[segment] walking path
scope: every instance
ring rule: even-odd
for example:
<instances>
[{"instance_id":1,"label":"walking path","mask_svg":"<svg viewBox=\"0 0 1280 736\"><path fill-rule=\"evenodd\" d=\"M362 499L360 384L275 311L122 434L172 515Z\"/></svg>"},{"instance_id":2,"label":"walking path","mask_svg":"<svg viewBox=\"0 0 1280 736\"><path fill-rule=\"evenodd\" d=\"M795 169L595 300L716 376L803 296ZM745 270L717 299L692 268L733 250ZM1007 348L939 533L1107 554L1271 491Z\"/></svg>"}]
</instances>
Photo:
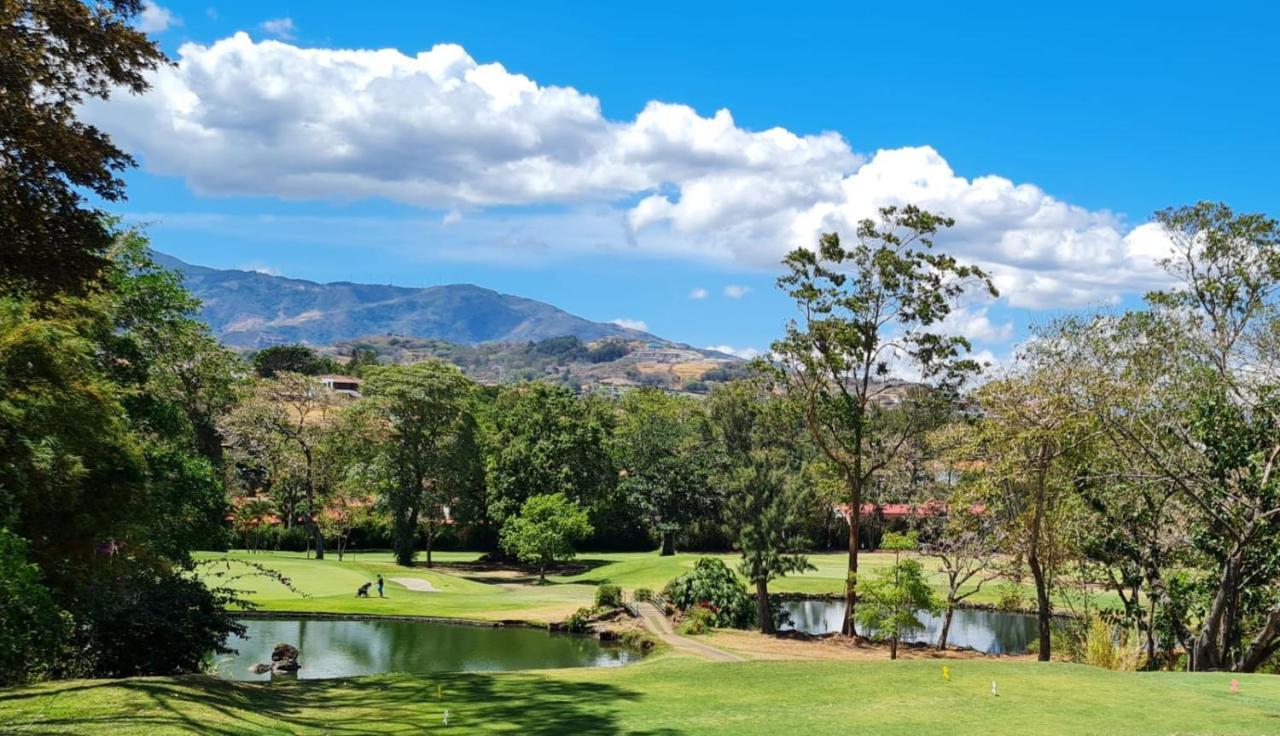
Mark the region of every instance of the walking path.
<instances>
[{"instance_id":1,"label":"walking path","mask_svg":"<svg viewBox=\"0 0 1280 736\"><path fill-rule=\"evenodd\" d=\"M742 657L693 640L675 633L668 618L651 602L636 602L636 607L646 628L663 642L683 652L714 661L745 661Z\"/></svg>"}]
</instances>

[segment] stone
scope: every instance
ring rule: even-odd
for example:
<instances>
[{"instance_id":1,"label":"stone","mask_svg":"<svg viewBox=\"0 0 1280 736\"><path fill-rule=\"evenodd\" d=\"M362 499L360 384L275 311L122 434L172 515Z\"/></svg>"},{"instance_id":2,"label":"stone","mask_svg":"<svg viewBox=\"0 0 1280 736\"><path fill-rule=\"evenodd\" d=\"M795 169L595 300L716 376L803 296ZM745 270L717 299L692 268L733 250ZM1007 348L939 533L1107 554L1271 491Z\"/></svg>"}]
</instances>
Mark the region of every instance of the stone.
<instances>
[{"instance_id":1,"label":"stone","mask_svg":"<svg viewBox=\"0 0 1280 736\"><path fill-rule=\"evenodd\" d=\"M274 647L271 658L272 662L270 668L273 673L290 673L295 672L301 667L298 661L299 651L297 648L285 643L279 643Z\"/></svg>"}]
</instances>

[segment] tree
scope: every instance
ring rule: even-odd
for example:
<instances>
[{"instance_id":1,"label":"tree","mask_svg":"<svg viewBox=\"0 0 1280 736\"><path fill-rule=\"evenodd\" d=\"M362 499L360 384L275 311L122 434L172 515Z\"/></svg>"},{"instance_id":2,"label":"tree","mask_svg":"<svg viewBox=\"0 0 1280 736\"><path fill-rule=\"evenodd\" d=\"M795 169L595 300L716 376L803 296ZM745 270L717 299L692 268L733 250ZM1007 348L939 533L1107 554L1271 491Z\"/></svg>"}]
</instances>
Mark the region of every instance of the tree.
<instances>
[{"instance_id":1,"label":"tree","mask_svg":"<svg viewBox=\"0 0 1280 736\"><path fill-rule=\"evenodd\" d=\"M385 366L373 369L364 387L367 399L356 406L370 413L376 425L373 446L373 466L391 513L396 560L401 565L411 565L416 552L415 540L420 524L426 529L427 566L431 566L431 543L442 525L450 520L450 510L483 492L484 485L483 468L472 398L475 385L456 368L439 361L431 360L408 366Z\"/></svg>"},{"instance_id":2,"label":"tree","mask_svg":"<svg viewBox=\"0 0 1280 736\"><path fill-rule=\"evenodd\" d=\"M562 493L588 510L595 521L611 512L610 503L617 480L617 470L608 448L612 417L598 411L566 389L543 383L528 383L502 388L489 413L493 427L488 438L489 518L500 524L518 512L528 498L551 490Z\"/></svg>"},{"instance_id":3,"label":"tree","mask_svg":"<svg viewBox=\"0 0 1280 736\"><path fill-rule=\"evenodd\" d=\"M883 549L895 551L895 560L892 566L881 572L864 586L861 604L857 612L860 624L867 630L889 636L891 659L896 659L900 638L909 631L923 629L923 623L917 618L920 611L936 614L940 607L936 598L926 579L923 567L919 561L912 559L902 560L899 555L903 551L915 549L917 543L914 533L905 535L890 532L885 535Z\"/></svg>"},{"instance_id":4,"label":"tree","mask_svg":"<svg viewBox=\"0 0 1280 736\"><path fill-rule=\"evenodd\" d=\"M236 442L245 452L256 455L272 469L272 484L288 485L294 483L300 488L303 504L301 520L312 535L317 560L325 558L324 536L318 522L318 516L323 499L332 487L334 481L325 452L338 406L338 397L313 378L295 373L279 373L275 378L258 380L230 418L230 427Z\"/></svg>"},{"instance_id":5,"label":"tree","mask_svg":"<svg viewBox=\"0 0 1280 736\"><path fill-rule=\"evenodd\" d=\"M622 400L622 414L615 436L615 446L621 477L620 488L635 506L643 510L662 540L661 556L675 555L675 535L682 527L703 515L712 513L720 506L716 490L708 485L705 447L709 439L705 418L694 400L678 398L656 389L641 389L627 393Z\"/></svg>"},{"instance_id":6,"label":"tree","mask_svg":"<svg viewBox=\"0 0 1280 736\"><path fill-rule=\"evenodd\" d=\"M757 625L762 633L776 634L775 619L768 591L768 582L788 574L814 569L802 552L809 542L798 532L800 505L794 485L788 485L787 473L795 474L803 460L796 443L800 423L791 403L769 396L766 385L748 380L717 386L707 401L718 447L724 461L719 474L727 484L728 516L734 528L736 545L743 555L739 570L756 588Z\"/></svg>"},{"instance_id":7,"label":"tree","mask_svg":"<svg viewBox=\"0 0 1280 736\"><path fill-rule=\"evenodd\" d=\"M805 420L815 444L844 480L849 516L846 635L854 633L861 512L865 493L907 439L927 431L933 410L914 411L950 397L962 379L980 367L964 357L971 348L967 340L933 331L951 312L953 301L974 285L997 295L987 275L977 267L960 265L954 258L932 250L934 236L954 221L911 206L882 208L879 220L865 220L857 227L855 244L847 249L835 233L824 234L815 250L796 249L782 261L788 272L777 282L796 302L802 317L788 323L785 336L772 345L779 381L804 407ZM904 403L890 411L890 376L894 366L918 371L926 388L907 392Z\"/></svg>"},{"instance_id":8,"label":"tree","mask_svg":"<svg viewBox=\"0 0 1280 736\"><path fill-rule=\"evenodd\" d=\"M233 499L231 521L234 531L242 537L246 551L252 552L261 547L263 531L279 521L275 506L269 497L255 494L250 496L243 496Z\"/></svg>"},{"instance_id":9,"label":"tree","mask_svg":"<svg viewBox=\"0 0 1280 736\"><path fill-rule=\"evenodd\" d=\"M150 87L146 75L166 60L160 49L130 22L141 10L141 0L115 0L87 3L76 0L12 0L0 8L0 144L0 232L4 233L4 258L0 259L0 292L46 297L60 291L84 293L109 264L107 252L115 239L114 230L101 211L87 204L86 190L103 202L116 202L124 198L124 182L117 175L135 163L100 130L79 120L76 115L87 97L105 100L119 89L138 95Z\"/></svg>"},{"instance_id":10,"label":"tree","mask_svg":"<svg viewBox=\"0 0 1280 736\"><path fill-rule=\"evenodd\" d=\"M570 500L561 492L532 496L524 502L519 515L508 518L502 529L501 539L504 549L523 561L538 564L539 582L546 582L546 569L557 561L573 559L575 553L575 544L593 532L587 513L576 503Z\"/></svg>"},{"instance_id":11,"label":"tree","mask_svg":"<svg viewBox=\"0 0 1280 736\"><path fill-rule=\"evenodd\" d=\"M0 526L0 686L7 687L20 685L56 671L58 658L69 637L69 616L56 605L48 589L42 584L39 566L27 562L25 541Z\"/></svg>"},{"instance_id":12,"label":"tree","mask_svg":"<svg viewBox=\"0 0 1280 736\"><path fill-rule=\"evenodd\" d=\"M923 552L936 559L946 580L946 591L943 610L943 623L937 644L937 650L946 650L955 609L959 603L980 592L984 584L999 577L994 565L998 548L990 522L959 504L954 504L936 539Z\"/></svg>"},{"instance_id":13,"label":"tree","mask_svg":"<svg viewBox=\"0 0 1280 736\"><path fill-rule=\"evenodd\" d=\"M40 302L13 296L0 298L0 527L25 541L27 561L35 565L53 603L70 617L66 644L51 676L107 676L195 672L210 652L225 651L226 636L243 630L226 610L227 596L192 578L191 548L220 542L225 505L224 489L210 460L199 453L196 434L178 399L154 388L159 358L150 354L148 336L184 326L191 298L167 287L157 275L124 256L107 264L98 289L83 297L65 296ZM148 621L138 621L138 611L144 607Z\"/></svg>"},{"instance_id":14,"label":"tree","mask_svg":"<svg viewBox=\"0 0 1280 736\"><path fill-rule=\"evenodd\" d=\"M1254 671L1280 649L1280 561L1275 554L1280 538L1280 479L1276 478L1280 446L1280 315L1276 295L1280 284L1280 223L1262 214L1237 214L1224 204L1202 203L1155 214L1173 250L1161 263L1177 286L1147 295L1148 309L1066 327L1055 336L1072 361L1089 369L1091 379L1079 393L1080 404L1090 410L1128 471L1110 489L1151 493L1151 500L1137 499L1146 516L1148 542L1139 546L1150 596L1157 600L1170 631L1188 652L1188 669ZM1133 507L1120 500L1092 506L1115 524L1114 514ZM1164 551L1181 549L1187 557L1170 561ZM1191 543L1175 546L1182 533Z\"/></svg>"},{"instance_id":15,"label":"tree","mask_svg":"<svg viewBox=\"0 0 1280 736\"><path fill-rule=\"evenodd\" d=\"M342 560L353 530L368 519L372 501L346 492L340 492L328 498L320 516L320 524L324 533L335 541L339 562Z\"/></svg>"},{"instance_id":16,"label":"tree","mask_svg":"<svg viewBox=\"0 0 1280 736\"><path fill-rule=\"evenodd\" d=\"M983 469L974 490L974 499L984 505L999 528L1005 551L1029 567L1036 591L1040 661L1049 661L1055 580L1075 552L1075 535L1082 508L1074 491L1073 455L1080 454L1096 434L1087 416L1073 406L1069 395L1078 382L1069 366L1037 358L1037 345L1027 353L1028 367L1023 372L986 384L975 395L984 415L972 432L971 461Z\"/></svg>"},{"instance_id":17,"label":"tree","mask_svg":"<svg viewBox=\"0 0 1280 736\"><path fill-rule=\"evenodd\" d=\"M255 372L262 378L273 378L279 373L294 373L311 376L337 372L338 366L332 359L320 356L311 348L300 344L270 346L254 354L252 361Z\"/></svg>"}]
</instances>

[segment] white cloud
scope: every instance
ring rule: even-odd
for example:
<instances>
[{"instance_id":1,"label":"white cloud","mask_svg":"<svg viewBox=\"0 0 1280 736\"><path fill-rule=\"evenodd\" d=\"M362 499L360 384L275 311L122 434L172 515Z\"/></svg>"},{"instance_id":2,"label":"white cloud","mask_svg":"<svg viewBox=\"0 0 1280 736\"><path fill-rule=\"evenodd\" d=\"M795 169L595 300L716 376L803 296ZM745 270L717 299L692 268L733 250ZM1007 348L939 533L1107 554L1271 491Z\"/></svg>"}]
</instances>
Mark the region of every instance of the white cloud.
<instances>
[{"instance_id":1,"label":"white cloud","mask_svg":"<svg viewBox=\"0 0 1280 736\"><path fill-rule=\"evenodd\" d=\"M459 46L443 44L412 56L396 51L301 48L274 40L257 42L242 33L209 45L187 44L179 48L177 64L155 71L152 91L144 96L116 95L110 103L87 102L86 114L158 173L181 176L198 193L338 200L378 197L448 212L468 211L466 223L447 215L453 239L492 236L509 245L472 248L470 256L591 249L728 262L753 267L774 266L790 248L814 246L821 232L835 230L848 236L882 205L912 203L955 218L957 226L938 237L939 248L988 270L1011 306L1037 308L1108 303L1163 282L1150 257L1167 246L1153 225L1129 230L1118 216L1057 200L1038 187L996 176L960 177L937 151L927 146L882 150L867 159L836 133L797 134L779 127L756 132L739 127L727 109L705 116L685 105L651 101L633 119L608 120L596 98L569 87L544 86L497 63L478 63ZM263 23L263 29L286 38L296 30L289 18ZM432 248L455 249L454 240L432 240ZM558 205L550 212L521 205Z\"/></svg>"},{"instance_id":2,"label":"white cloud","mask_svg":"<svg viewBox=\"0 0 1280 736\"><path fill-rule=\"evenodd\" d=\"M641 331L648 331L648 326L643 320L639 320L624 318L617 318L610 321L611 323L625 328Z\"/></svg>"},{"instance_id":3,"label":"white cloud","mask_svg":"<svg viewBox=\"0 0 1280 736\"><path fill-rule=\"evenodd\" d=\"M281 17L283 18L271 19L262 22L258 25L264 32L283 40L294 40L297 28L291 17Z\"/></svg>"},{"instance_id":4,"label":"white cloud","mask_svg":"<svg viewBox=\"0 0 1280 736\"><path fill-rule=\"evenodd\" d=\"M705 349L719 352L735 356L746 360L750 360L762 354L761 350L751 347L746 347L738 348L728 345L714 345L703 348Z\"/></svg>"},{"instance_id":5,"label":"white cloud","mask_svg":"<svg viewBox=\"0 0 1280 736\"><path fill-rule=\"evenodd\" d=\"M705 299L710 295L707 289L699 287L692 290L688 295L690 299L699 300Z\"/></svg>"},{"instance_id":6,"label":"white cloud","mask_svg":"<svg viewBox=\"0 0 1280 736\"><path fill-rule=\"evenodd\" d=\"M143 3L137 22L137 28L146 33L157 33L162 32L173 26L181 25L181 19L168 9L149 1Z\"/></svg>"},{"instance_id":7,"label":"white cloud","mask_svg":"<svg viewBox=\"0 0 1280 736\"><path fill-rule=\"evenodd\" d=\"M731 284L724 287L723 293L728 297L732 299L739 299L746 295L751 289L747 286Z\"/></svg>"},{"instance_id":8,"label":"white cloud","mask_svg":"<svg viewBox=\"0 0 1280 736\"><path fill-rule=\"evenodd\" d=\"M274 267L256 261L239 266L240 270L260 273L273 276L281 276L282 274L280 270Z\"/></svg>"},{"instance_id":9,"label":"white cloud","mask_svg":"<svg viewBox=\"0 0 1280 736\"><path fill-rule=\"evenodd\" d=\"M1003 342L1010 338L1014 329L1012 321L997 324L992 322L988 315L988 308L984 307L978 308L963 307L953 310L941 324L941 330L946 333L965 337L972 341Z\"/></svg>"}]
</instances>

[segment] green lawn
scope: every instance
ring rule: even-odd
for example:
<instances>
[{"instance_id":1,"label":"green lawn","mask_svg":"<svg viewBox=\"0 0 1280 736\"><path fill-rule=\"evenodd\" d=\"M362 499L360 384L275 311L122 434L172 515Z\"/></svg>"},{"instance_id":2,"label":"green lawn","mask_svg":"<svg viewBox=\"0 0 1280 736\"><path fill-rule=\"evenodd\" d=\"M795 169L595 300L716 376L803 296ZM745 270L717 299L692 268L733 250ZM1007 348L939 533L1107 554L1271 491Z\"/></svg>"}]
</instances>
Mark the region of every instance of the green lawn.
<instances>
[{"instance_id":1,"label":"green lawn","mask_svg":"<svg viewBox=\"0 0 1280 736\"><path fill-rule=\"evenodd\" d=\"M640 588L660 589L672 578L691 569L702 556L720 557L731 567L735 567L739 557L729 554L684 553L664 558L655 553L584 553L578 562L589 567L583 573L566 576L550 576L548 585L528 585L525 578L508 579L475 575L446 567L428 569L420 564L412 568L396 567L389 552L349 552L341 563L331 554L324 562L305 558L302 553L234 553L229 556L233 560L248 560L280 572L308 597L304 597L265 577L242 577L234 585L249 591L248 597L266 611L277 611L439 616L490 620L515 619L537 622L557 621L592 600L595 586L608 581L629 590ZM771 591L812 594L840 594L845 577L846 555L837 553L810 555L815 570L773 581ZM387 599L356 599L355 590L381 572L387 579ZM870 575L892 563L893 555L888 553L866 553L861 556L861 574ZM428 582L439 592L414 592L389 578L417 578ZM475 561L478 552L446 552L433 555L438 563ZM976 603L994 603L999 586L990 583L968 601ZM922 558L940 593L944 582L934 559ZM232 562L232 572L248 572L248 567ZM1098 595L1098 601L1105 604L1115 595ZM1026 599L1030 601L1030 587L1023 586ZM222 556L210 553L201 557L212 559Z\"/></svg>"},{"instance_id":2,"label":"green lawn","mask_svg":"<svg viewBox=\"0 0 1280 736\"><path fill-rule=\"evenodd\" d=\"M998 661L950 661L951 682L944 682L937 661L718 663L668 656L623 668L492 674L400 675L268 685L224 682L203 677L63 682L0 692L0 733L129 736L133 734L335 734L448 732L550 735L808 734L1271 734L1280 732L1280 677L1240 676L1240 693L1230 693L1231 674L1117 673L1077 665ZM991 696L991 680L999 682L999 697ZM450 713L450 728L442 726L444 709Z\"/></svg>"}]
</instances>

